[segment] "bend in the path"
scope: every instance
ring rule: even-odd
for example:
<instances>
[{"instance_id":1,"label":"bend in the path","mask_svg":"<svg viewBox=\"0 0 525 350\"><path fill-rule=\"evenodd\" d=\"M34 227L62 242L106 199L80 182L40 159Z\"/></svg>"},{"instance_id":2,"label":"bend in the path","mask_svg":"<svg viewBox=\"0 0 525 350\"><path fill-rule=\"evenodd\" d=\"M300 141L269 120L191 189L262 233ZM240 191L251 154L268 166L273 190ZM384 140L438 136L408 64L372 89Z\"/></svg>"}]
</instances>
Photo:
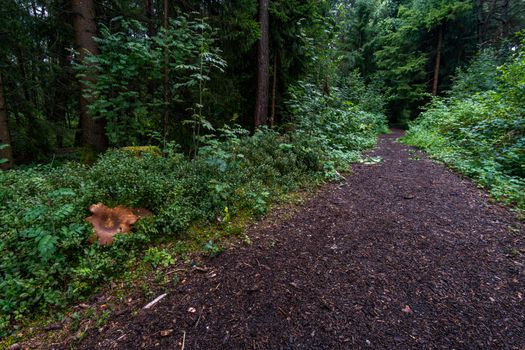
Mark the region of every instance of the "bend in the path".
<instances>
[{"instance_id":1,"label":"bend in the path","mask_svg":"<svg viewBox=\"0 0 525 350\"><path fill-rule=\"evenodd\" d=\"M523 230L507 209L489 203L487 196L472 184L446 168L430 161L421 153L396 142L399 132L382 137L373 155L383 157L383 162L373 165L357 165L345 184L331 184L291 219L279 225L268 223L252 230L253 245L233 249L208 262L209 274L195 274L151 310L142 310L134 317L131 312L111 317L103 331L92 330L81 345L85 348L117 349L179 349L184 333L186 349L352 349L356 348L397 349L443 348L448 349L523 349L525 345L525 262L523 256L510 251L525 248ZM161 336L162 330L174 330L168 336Z\"/></svg>"}]
</instances>

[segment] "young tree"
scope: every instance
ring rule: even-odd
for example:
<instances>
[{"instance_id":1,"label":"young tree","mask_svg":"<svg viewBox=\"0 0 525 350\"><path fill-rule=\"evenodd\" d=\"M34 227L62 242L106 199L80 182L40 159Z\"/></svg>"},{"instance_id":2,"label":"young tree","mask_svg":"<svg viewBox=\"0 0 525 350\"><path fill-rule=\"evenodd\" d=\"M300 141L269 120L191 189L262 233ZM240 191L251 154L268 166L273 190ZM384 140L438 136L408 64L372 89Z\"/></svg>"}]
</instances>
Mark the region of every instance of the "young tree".
<instances>
[{"instance_id":1,"label":"young tree","mask_svg":"<svg viewBox=\"0 0 525 350\"><path fill-rule=\"evenodd\" d=\"M268 14L269 0L259 0L259 11L260 33L260 38L258 42L258 52L257 56L258 67L256 101L255 109L254 122L255 128L265 124L268 116L269 74L269 18Z\"/></svg>"},{"instance_id":2,"label":"young tree","mask_svg":"<svg viewBox=\"0 0 525 350\"><path fill-rule=\"evenodd\" d=\"M73 23L78 50L80 54L80 61L83 61L86 54L91 54L95 55L99 53L94 37L96 34L95 9L93 0L71 0L71 5L74 17ZM91 148L97 151L103 151L107 146L107 140L105 132L105 124L103 119L94 119L90 114L88 108L89 101L82 96L80 103L81 114L82 142L84 146ZM97 78L93 76L84 78L89 82ZM85 83L81 82L80 89L85 91Z\"/></svg>"},{"instance_id":3,"label":"young tree","mask_svg":"<svg viewBox=\"0 0 525 350\"><path fill-rule=\"evenodd\" d=\"M11 143L10 135L8 125L6 103L5 103L3 83L1 74L0 77L0 160L4 159L8 161L0 164L0 169L10 169L13 163Z\"/></svg>"}]
</instances>

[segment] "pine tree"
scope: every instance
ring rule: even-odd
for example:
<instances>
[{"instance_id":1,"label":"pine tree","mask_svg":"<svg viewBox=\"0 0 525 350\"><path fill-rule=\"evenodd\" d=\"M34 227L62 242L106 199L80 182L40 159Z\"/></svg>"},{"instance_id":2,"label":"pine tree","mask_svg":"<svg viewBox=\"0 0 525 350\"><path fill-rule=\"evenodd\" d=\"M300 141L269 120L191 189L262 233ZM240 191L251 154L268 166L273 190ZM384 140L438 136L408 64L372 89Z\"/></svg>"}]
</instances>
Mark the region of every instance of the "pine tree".
<instances>
[{"instance_id":1,"label":"pine tree","mask_svg":"<svg viewBox=\"0 0 525 350\"><path fill-rule=\"evenodd\" d=\"M87 54L97 55L99 51L94 38L96 34L95 9L93 0L71 0L71 4L74 17L73 23L74 27L77 46L80 54L79 60L82 61ZM107 138L105 132L104 119L95 119L90 116L88 108L89 102L82 95L80 103L81 114L82 142L85 147L92 149L96 151L101 151L107 148ZM86 77L87 82L92 81L97 77ZM81 90L85 90L85 83L81 83Z\"/></svg>"}]
</instances>

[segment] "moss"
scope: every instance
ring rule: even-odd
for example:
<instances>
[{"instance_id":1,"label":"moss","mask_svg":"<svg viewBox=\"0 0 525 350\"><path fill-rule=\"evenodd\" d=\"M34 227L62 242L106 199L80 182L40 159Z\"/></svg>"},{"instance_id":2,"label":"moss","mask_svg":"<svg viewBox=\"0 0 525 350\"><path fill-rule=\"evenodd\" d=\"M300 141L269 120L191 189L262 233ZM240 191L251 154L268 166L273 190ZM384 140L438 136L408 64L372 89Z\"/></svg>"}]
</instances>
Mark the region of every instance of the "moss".
<instances>
[{"instance_id":1,"label":"moss","mask_svg":"<svg viewBox=\"0 0 525 350\"><path fill-rule=\"evenodd\" d=\"M155 146L128 146L126 147L120 148L125 151L128 151L132 153L136 156L138 157L142 157L143 155L147 154L155 156L159 156L163 155L159 147Z\"/></svg>"}]
</instances>

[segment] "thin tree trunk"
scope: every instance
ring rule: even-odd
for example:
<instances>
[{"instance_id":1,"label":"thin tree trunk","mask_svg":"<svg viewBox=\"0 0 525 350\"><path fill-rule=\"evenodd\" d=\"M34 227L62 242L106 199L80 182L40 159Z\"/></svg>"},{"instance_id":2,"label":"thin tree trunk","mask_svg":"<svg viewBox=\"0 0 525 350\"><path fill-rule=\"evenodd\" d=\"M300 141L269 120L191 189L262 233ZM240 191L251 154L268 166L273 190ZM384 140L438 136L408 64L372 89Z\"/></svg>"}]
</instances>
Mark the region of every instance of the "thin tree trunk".
<instances>
[{"instance_id":1,"label":"thin tree trunk","mask_svg":"<svg viewBox=\"0 0 525 350\"><path fill-rule=\"evenodd\" d=\"M57 40L57 48L56 55L58 59L58 73L55 78L54 99L56 102L52 108L51 118L56 124L56 145L60 148L64 147L64 132L67 127L67 107L68 97L70 93L71 83L74 77L71 73L71 69L69 59L71 43L70 39L64 35L60 35ZM61 10L59 14L60 20L64 23L71 24L71 18L67 10L68 0L60 0Z\"/></svg>"},{"instance_id":2,"label":"thin tree trunk","mask_svg":"<svg viewBox=\"0 0 525 350\"><path fill-rule=\"evenodd\" d=\"M68 52L65 46L61 45L58 59L60 70L57 74L54 89L54 103L50 112L50 119L55 122L56 134L56 146L60 148L64 147L64 130L66 127L67 99L67 84L69 76L67 72L68 68L67 56Z\"/></svg>"},{"instance_id":3,"label":"thin tree trunk","mask_svg":"<svg viewBox=\"0 0 525 350\"><path fill-rule=\"evenodd\" d=\"M268 107L269 79L268 75L269 65L269 23L268 12L269 0L259 0L259 18L261 35L258 44L258 69L257 92L254 119L254 124L255 128L265 124L268 116Z\"/></svg>"},{"instance_id":4,"label":"thin tree trunk","mask_svg":"<svg viewBox=\"0 0 525 350\"><path fill-rule=\"evenodd\" d=\"M169 117L169 55L167 46L165 46L164 51L164 62L163 91L164 95L163 126L163 143L166 144L168 135ZM163 27L167 34L168 26L168 0L164 0Z\"/></svg>"},{"instance_id":5,"label":"thin tree trunk","mask_svg":"<svg viewBox=\"0 0 525 350\"><path fill-rule=\"evenodd\" d=\"M433 82L432 95L436 97L438 90L439 78L441 59L441 52L443 41L443 25L440 25L438 31L438 41L436 50L436 54L435 65Z\"/></svg>"},{"instance_id":6,"label":"thin tree trunk","mask_svg":"<svg viewBox=\"0 0 525 350\"><path fill-rule=\"evenodd\" d=\"M145 0L146 17L147 27L148 36L150 40L155 36L155 30L153 22L153 7L154 3L153 0ZM155 95L158 84L158 82L148 78L147 85L147 92L152 99Z\"/></svg>"},{"instance_id":7,"label":"thin tree trunk","mask_svg":"<svg viewBox=\"0 0 525 350\"><path fill-rule=\"evenodd\" d=\"M146 17L147 21L148 35L150 38L154 36L153 17L153 0L146 0Z\"/></svg>"},{"instance_id":8,"label":"thin tree trunk","mask_svg":"<svg viewBox=\"0 0 525 350\"><path fill-rule=\"evenodd\" d=\"M275 127L274 126L275 119L276 101L276 96L277 78L277 74L278 66L277 68L278 60L278 51L276 48L274 55L273 73L272 94L272 99L271 114L269 123L271 128Z\"/></svg>"},{"instance_id":9,"label":"thin tree trunk","mask_svg":"<svg viewBox=\"0 0 525 350\"><path fill-rule=\"evenodd\" d=\"M27 82L30 82L31 80L27 71L28 62L25 60L25 56L23 52L20 47L16 47L17 56L17 60L23 79L21 83L21 87L26 103L23 105L27 106L28 103L32 105L34 104L34 99L33 101L32 95L27 87Z\"/></svg>"},{"instance_id":10,"label":"thin tree trunk","mask_svg":"<svg viewBox=\"0 0 525 350\"><path fill-rule=\"evenodd\" d=\"M76 41L80 55L80 61L83 61L88 53L97 55L99 51L94 39L96 32L95 9L93 0L71 0L72 11L74 16L73 23ZM107 140L105 132L105 123L103 119L94 119L89 113L88 108L89 102L82 94L87 87L80 81L81 97L80 104L82 135L82 142L85 147L91 148L97 151L101 151L107 148ZM93 76L85 78L91 81L95 81L96 77Z\"/></svg>"},{"instance_id":11,"label":"thin tree trunk","mask_svg":"<svg viewBox=\"0 0 525 350\"><path fill-rule=\"evenodd\" d=\"M475 5L476 3L476 19L477 27L478 45L480 45L481 46L484 41L483 32L483 9L484 1L482 0L476 0Z\"/></svg>"},{"instance_id":12,"label":"thin tree trunk","mask_svg":"<svg viewBox=\"0 0 525 350\"><path fill-rule=\"evenodd\" d=\"M2 77L0 74L0 145L9 145L9 146L0 150L0 159L7 159L7 163L0 164L0 169L8 169L12 167L13 163L12 151L10 134L8 124L8 118L5 100L4 90Z\"/></svg>"},{"instance_id":13,"label":"thin tree trunk","mask_svg":"<svg viewBox=\"0 0 525 350\"><path fill-rule=\"evenodd\" d=\"M509 0L503 0L501 6L501 15L502 25L501 23L502 28L501 33L502 31L502 38L503 40L509 37L510 31L509 7Z\"/></svg>"}]
</instances>

